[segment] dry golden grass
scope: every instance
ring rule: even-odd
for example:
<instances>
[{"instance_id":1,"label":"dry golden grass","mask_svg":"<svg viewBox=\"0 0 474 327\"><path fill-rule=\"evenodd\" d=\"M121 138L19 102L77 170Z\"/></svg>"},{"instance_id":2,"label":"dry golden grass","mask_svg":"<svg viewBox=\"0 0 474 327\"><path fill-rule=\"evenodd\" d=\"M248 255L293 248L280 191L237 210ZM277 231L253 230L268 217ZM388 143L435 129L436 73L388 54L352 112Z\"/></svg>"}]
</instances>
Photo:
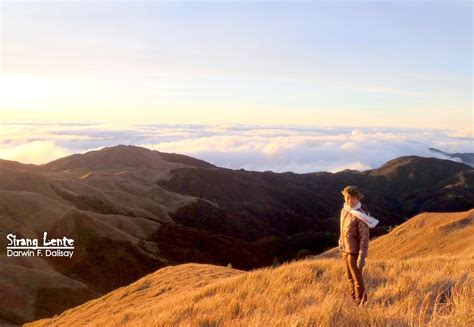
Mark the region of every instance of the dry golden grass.
<instances>
[{"instance_id":1,"label":"dry golden grass","mask_svg":"<svg viewBox=\"0 0 474 327\"><path fill-rule=\"evenodd\" d=\"M89 173L86 173L79 178L79 179L83 180L88 178L88 177L92 175L92 172L87 172Z\"/></svg>"},{"instance_id":2,"label":"dry golden grass","mask_svg":"<svg viewBox=\"0 0 474 327\"><path fill-rule=\"evenodd\" d=\"M453 254L462 255L466 255L474 253L474 209L469 211L453 213L422 213L412 218L405 223L393 229L389 234L374 240L370 245L372 249L370 255L375 258L387 258L391 257L402 258L416 257L435 254L440 255L448 255Z\"/></svg>"},{"instance_id":3,"label":"dry golden grass","mask_svg":"<svg viewBox=\"0 0 474 327\"><path fill-rule=\"evenodd\" d=\"M369 259L364 274L368 290L369 304L363 307L357 307L350 301L341 258L318 258L283 264L277 268L266 268L245 272L223 267L197 264L189 264L164 268L128 286L114 291L100 298L64 312L60 316L35 322L34 326L80 326L84 325L113 326L470 326L474 325L474 292L473 288L474 254L453 255L439 254L433 249L433 254L403 259L393 258Z\"/></svg>"},{"instance_id":4,"label":"dry golden grass","mask_svg":"<svg viewBox=\"0 0 474 327\"><path fill-rule=\"evenodd\" d=\"M474 253L474 208L468 211L452 213L423 213L415 216L403 224L395 228L388 234L374 239L370 241L369 252L369 258L374 259L406 258L419 257L429 255L466 255ZM318 255L319 258L333 258L339 256L336 247L322 254Z\"/></svg>"}]
</instances>

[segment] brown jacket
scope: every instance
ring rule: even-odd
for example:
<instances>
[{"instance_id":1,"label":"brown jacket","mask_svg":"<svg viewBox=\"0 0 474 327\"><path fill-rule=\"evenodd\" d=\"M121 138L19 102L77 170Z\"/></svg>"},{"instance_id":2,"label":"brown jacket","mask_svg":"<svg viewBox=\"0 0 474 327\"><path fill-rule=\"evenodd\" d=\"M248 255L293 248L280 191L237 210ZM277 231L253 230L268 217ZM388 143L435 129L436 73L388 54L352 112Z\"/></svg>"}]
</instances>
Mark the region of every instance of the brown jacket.
<instances>
[{"instance_id":1,"label":"brown jacket","mask_svg":"<svg viewBox=\"0 0 474 327\"><path fill-rule=\"evenodd\" d=\"M353 215L348 211L343 208L341 211L342 218L340 224L340 234L339 243L342 248L343 252L354 254L358 254L360 257L365 258L368 256L369 239L369 228L367 224L360 219ZM367 211L362 208L357 210L359 210L367 214Z\"/></svg>"}]
</instances>

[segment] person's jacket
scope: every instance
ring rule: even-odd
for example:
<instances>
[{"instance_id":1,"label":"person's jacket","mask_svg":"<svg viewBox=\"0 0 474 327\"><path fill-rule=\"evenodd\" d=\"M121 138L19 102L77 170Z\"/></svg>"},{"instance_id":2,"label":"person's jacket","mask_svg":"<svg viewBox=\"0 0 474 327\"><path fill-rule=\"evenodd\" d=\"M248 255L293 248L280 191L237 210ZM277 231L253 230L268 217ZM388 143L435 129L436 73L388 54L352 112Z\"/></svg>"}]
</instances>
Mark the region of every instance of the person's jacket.
<instances>
[{"instance_id":1,"label":"person's jacket","mask_svg":"<svg viewBox=\"0 0 474 327\"><path fill-rule=\"evenodd\" d=\"M344 207L341 211L340 233L339 244L343 252L354 254L358 254L360 257L365 258L368 256L369 239L369 226L365 222L353 215L348 211ZM359 209L362 212L368 214L366 210L365 211L363 207Z\"/></svg>"}]
</instances>

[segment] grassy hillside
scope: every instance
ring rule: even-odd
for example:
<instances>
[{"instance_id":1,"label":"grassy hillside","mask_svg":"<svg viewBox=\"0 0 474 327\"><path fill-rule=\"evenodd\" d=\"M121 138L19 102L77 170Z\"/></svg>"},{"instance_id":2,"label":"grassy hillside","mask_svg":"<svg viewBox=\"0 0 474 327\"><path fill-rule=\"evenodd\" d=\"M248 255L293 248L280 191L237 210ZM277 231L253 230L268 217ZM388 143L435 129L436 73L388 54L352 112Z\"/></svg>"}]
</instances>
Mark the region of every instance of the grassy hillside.
<instances>
[{"instance_id":1,"label":"grassy hillside","mask_svg":"<svg viewBox=\"0 0 474 327\"><path fill-rule=\"evenodd\" d=\"M474 253L474 209L466 212L450 213L424 213L416 216L405 223L393 229L391 233L385 237L380 237L373 241L371 255L377 258L405 258L436 254L448 256L452 254L467 256Z\"/></svg>"},{"instance_id":2,"label":"grassy hillside","mask_svg":"<svg viewBox=\"0 0 474 327\"><path fill-rule=\"evenodd\" d=\"M201 264L187 264L163 268L126 287L120 288L102 297L69 310L53 318L38 321L28 326L78 326L86 324L94 325L139 326L188 326L368 326L416 326L420 325L447 326L468 326L474 324L474 291L473 287L474 253L470 251L474 209L464 213L446 214L422 214L396 228L392 232L373 241L370 246L370 256L364 273L369 295L369 304L365 307L355 307L347 296L346 282L341 258L322 257L284 264L276 268L264 268L246 272L224 267ZM408 258L403 258L403 247L415 249ZM449 245L441 246L445 240ZM398 246L390 247L395 241Z\"/></svg>"},{"instance_id":3,"label":"grassy hillside","mask_svg":"<svg viewBox=\"0 0 474 327\"><path fill-rule=\"evenodd\" d=\"M474 253L474 208L468 211L452 213L422 213L412 218L403 224L395 228L388 234L370 241L369 258L373 259L408 258L433 255L468 255ZM319 258L333 258L339 255L336 248L335 248L318 255Z\"/></svg>"}]
</instances>

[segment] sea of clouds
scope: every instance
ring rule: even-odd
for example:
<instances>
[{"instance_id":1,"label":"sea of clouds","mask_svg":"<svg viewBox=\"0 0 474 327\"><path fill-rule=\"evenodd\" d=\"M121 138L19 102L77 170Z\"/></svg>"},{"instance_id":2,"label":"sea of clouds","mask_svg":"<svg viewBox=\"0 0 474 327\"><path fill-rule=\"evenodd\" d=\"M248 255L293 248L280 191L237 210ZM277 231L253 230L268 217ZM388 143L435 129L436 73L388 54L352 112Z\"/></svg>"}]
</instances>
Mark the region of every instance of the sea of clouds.
<instances>
[{"instance_id":1,"label":"sea of clouds","mask_svg":"<svg viewBox=\"0 0 474 327\"><path fill-rule=\"evenodd\" d=\"M241 125L138 124L80 123L19 122L1 122L0 127L0 159L12 160L27 163L41 164L75 153L80 153L120 144L136 145L160 151L184 154L210 162L218 166L235 169L282 172L289 171L300 173L319 171L337 172L346 169L364 170L378 167L390 160L401 156L412 155L448 159L446 156L429 151L430 146L449 153L460 152L474 152L474 138L470 130L429 129L370 127L347 127L269 126Z\"/></svg>"}]
</instances>

